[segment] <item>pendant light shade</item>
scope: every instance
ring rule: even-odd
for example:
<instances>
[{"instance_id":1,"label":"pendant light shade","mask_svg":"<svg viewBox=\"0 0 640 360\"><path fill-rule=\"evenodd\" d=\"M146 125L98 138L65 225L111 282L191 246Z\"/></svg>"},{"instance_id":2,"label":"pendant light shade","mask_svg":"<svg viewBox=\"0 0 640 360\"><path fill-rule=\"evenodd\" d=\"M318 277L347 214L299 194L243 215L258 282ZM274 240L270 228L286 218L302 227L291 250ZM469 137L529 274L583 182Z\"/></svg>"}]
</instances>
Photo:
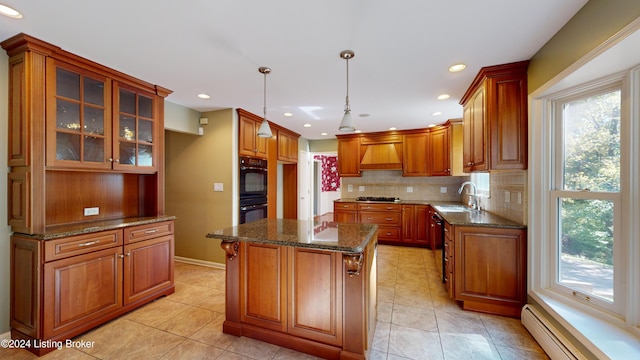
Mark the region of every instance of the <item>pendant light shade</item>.
<instances>
[{"instance_id":1,"label":"pendant light shade","mask_svg":"<svg viewBox=\"0 0 640 360\"><path fill-rule=\"evenodd\" d=\"M339 126L339 131L344 132L352 132L356 130L352 122L350 106L349 99L349 60L355 56L354 52L351 50L343 50L340 54L341 58L346 60L346 98L344 114L341 122Z\"/></svg>"},{"instance_id":2,"label":"pendant light shade","mask_svg":"<svg viewBox=\"0 0 640 360\"><path fill-rule=\"evenodd\" d=\"M270 73L271 69L267 67L261 67L257 70L264 75L264 89L263 96L264 94L263 120L258 130L257 137L268 138L272 137L272 132L268 123L266 113L266 75Z\"/></svg>"}]
</instances>

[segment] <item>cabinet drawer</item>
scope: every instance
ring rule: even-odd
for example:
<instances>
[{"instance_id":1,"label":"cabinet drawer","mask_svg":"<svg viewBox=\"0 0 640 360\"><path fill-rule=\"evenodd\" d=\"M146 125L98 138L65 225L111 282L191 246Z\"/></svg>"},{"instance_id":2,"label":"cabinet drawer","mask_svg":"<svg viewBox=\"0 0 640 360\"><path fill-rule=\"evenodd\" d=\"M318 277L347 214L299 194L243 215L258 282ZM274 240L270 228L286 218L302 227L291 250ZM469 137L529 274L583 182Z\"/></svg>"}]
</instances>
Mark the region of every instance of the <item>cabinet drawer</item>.
<instances>
[{"instance_id":1,"label":"cabinet drawer","mask_svg":"<svg viewBox=\"0 0 640 360\"><path fill-rule=\"evenodd\" d=\"M334 209L337 210L357 210L357 205L356 203L340 202L336 202L334 205Z\"/></svg>"},{"instance_id":2,"label":"cabinet drawer","mask_svg":"<svg viewBox=\"0 0 640 360\"><path fill-rule=\"evenodd\" d=\"M174 233L174 221L167 221L163 222L141 225L132 227L124 229L124 238L125 244L131 243L144 240L153 238L165 235L169 235Z\"/></svg>"},{"instance_id":3,"label":"cabinet drawer","mask_svg":"<svg viewBox=\"0 0 640 360\"><path fill-rule=\"evenodd\" d=\"M390 225L401 226L401 213L372 212L359 212L359 223L371 223L381 225Z\"/></svg>"},{"instance_id":4,"label":"cabinet drawer","mask_svg":"<svg viewBox=\"0 0 640 360\"><path fill-rule=\"evenodd\" d=\"M112 230L101 232L74 236L53 240L44 241L45 251L45 262L51 261L88 253L99 250L105 249L123 244L122 230Z\"/></svg>"},{"instance_id":5,"label":"cabinet drawer","mask_svg":"<svg viewBox=\"0 0 640 360\"><path fill-rule=\"evenodd\" d=\"M374 203L368 203L364 204L357 204L358 208L358 210L363 211L375 211L400 212L401 210L401 205L399 204L394 204Z\"/></svg>"},{"instance_id":6,"label":"cabinet drawer","mask_svg":"<svg viewBox=\"0 0 640 360\"><path fill-rule=\"evenodd\" d=\"M395 227L379 226L378 229L378 239L383 240L395 240L400 241L401 239L401 232L399 227Z\"/></svg>"}]
</instances>

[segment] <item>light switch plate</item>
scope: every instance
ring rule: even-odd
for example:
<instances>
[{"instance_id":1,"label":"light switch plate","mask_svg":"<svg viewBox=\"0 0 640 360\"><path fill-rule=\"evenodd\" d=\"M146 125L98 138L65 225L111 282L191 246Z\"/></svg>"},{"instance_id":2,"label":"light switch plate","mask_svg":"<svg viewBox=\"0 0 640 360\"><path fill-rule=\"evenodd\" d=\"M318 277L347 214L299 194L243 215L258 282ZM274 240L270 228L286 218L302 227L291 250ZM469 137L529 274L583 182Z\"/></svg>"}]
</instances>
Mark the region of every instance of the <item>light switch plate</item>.
<instances>
[{"instance_id":1,"label":"light switch plate","mask_svg":"<svg viewBox=\"0 0 640 360\"><path fill-rule=\"evenodd\" d=\"M407 187L406 188L406 192L408 193L412 193L413 191L413 187L409 186Z\"/></svg>"},{"instance_id":2,"label":"light switch plate","mask_svg":"<svg viewBox=\"0 0 640 360\"><path fill-rule=\"evenodd\" d=\"M84 216L92 216L99 215L99 207L92 207L88 208L84 208Z\"/></svg>"},{"instance_id":3,"label":"light switch plate","mask_svg":"<svg viewBox=\"0 0 640 360\"><path fill-rule=\"evenodd\" d=\"M504 195L505 203L510 203L511 199L510 193L509 191L505 191Z\"/></svg>"},{"instance_id":4,"label":"light switch plate","mask_svg":"<svg viewBox=\"0 0 640 360\"><path fill-rule=\"evenodd\" d=\"M353 192L353 185L349 184L347 187L347 191L349 192Z\"/></svg>"},{"instance_id":5,"label":"light switch plate","mask_svg":"<svg viewBox=\"0 0 640 360\"><path fill-rule=\"evenodd\" d=\"M362 192L365 191L365 186L359 186L358 191Z\"/></svg>"},{"instance_id":6,"label":"light switch plate","mask_svg":"<svg viewBox=\"0 0 640 360\"><path fill-rule=\"evenodd\" d=\"M447 187L440 187L440 193L447 193Z\"/></svg>"},{"instance_id":7,"label":"light switch plate","mask_svg":"<svg viewBox=\"0 0 640 360\"><path fill-rule=\"evenodd\" d=\"M223 190L223 183L214 183L214 191L218 192L222 192Z\"/></svg>"}]
</instances>

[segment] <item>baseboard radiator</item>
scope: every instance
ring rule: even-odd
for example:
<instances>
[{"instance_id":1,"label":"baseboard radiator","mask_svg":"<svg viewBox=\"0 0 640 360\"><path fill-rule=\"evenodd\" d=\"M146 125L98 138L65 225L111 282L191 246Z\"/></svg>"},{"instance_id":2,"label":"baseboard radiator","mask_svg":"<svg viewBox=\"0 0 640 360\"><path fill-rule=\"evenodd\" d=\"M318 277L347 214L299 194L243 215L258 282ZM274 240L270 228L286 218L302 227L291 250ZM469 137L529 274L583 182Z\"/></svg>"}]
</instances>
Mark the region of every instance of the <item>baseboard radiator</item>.
<instances>
[{"instance_id":1,"label":"baseboard radiator","mask_svg":"<svg viewBox=\"0 0 640 360\"><path fill-rule=\"evenodd\" d=\"M522 308L521 317L522 323L552 360L581 360L586 357L578 350L538 311L532 306L527 304Z\"/></svg>"}]
</instances>

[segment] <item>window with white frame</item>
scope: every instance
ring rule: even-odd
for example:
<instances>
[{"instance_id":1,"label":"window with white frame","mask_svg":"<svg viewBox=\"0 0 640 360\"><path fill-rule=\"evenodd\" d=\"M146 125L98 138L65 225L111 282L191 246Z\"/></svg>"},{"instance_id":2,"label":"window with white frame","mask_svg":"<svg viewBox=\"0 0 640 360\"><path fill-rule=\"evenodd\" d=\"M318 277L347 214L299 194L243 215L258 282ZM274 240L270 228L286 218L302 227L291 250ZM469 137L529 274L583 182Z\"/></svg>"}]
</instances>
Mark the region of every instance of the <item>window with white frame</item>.
<instances>
[{"instance_id":1,"label":"window with white frame","mask_svg":"<svg viewBox=\"0 0 640 360\"><path fill-rule=\"evenodd\" d=\"M549 208L549 246L553 263L548 263L550 287L580 302L622 314L625 295L622 281L625 273L625 262L621 260L625 245L621 240L622 229L627 225L621 221L622 194L630 192L621 178L624 164L621 160L622 153L630 151L623 148L625 142L621 141L621 126L625 119L621 115L623 87L621 79L617 78L608 83L573 90L552 100L551 123L548 129L551 139Z\"/></svg>"}]
</instances>

